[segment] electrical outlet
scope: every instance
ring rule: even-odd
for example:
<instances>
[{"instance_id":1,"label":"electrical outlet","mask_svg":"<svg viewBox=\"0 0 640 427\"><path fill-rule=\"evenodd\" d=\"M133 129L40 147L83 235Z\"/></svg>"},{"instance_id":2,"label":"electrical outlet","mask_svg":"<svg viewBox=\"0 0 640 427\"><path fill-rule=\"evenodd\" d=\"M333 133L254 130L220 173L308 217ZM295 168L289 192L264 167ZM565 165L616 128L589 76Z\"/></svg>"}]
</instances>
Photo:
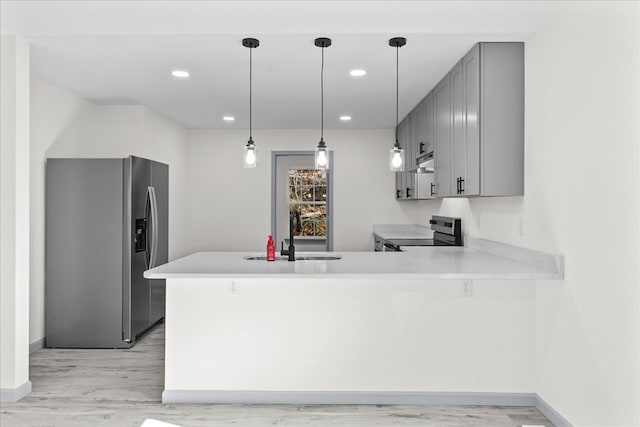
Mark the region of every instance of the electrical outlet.
<instances>
[{"instance_id":1,"label":"electrical outlet","mask_svg":"<svg viewBox=\"0 0 640 427\"><path fill-rule=\"evenodd\" d=\"M229 279L227 283L227 294L236 296L239 295L239 280L235 279Z\"/></svg>"},{"instance_id":2,"label":"electrical outlet","mask_svg":"<svg viewBox=\"0 0 640 427\"><path fill-rule=\"evenodd\" d=\"M473 281L471 280L462 280L462 296L467 297L472 297L473 293Z\"/></svg>"}]
</instances>

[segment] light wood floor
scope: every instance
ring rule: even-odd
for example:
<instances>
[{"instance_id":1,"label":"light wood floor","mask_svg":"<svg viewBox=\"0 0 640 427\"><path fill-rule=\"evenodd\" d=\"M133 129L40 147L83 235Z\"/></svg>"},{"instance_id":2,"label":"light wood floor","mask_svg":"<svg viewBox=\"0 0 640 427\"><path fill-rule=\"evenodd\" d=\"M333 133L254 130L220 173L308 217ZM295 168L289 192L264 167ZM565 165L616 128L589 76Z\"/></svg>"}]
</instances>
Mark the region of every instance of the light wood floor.
<instances>
[{"instance_id":1,"label":"light wood floor","mask_svg":"<svg viewBox=\"0 0 640 427\"><path fill-rule=\"evenodd\" d=\"M30 370L33 393L15 404L1 404L0 420L1 427L52 427L99 426L138 427L147 417L188 427L213 426L424 426L483 426L500 427L528 425L553 426L542 414L532 407L348 405L162 405L164 350L164 328L162 324L128 350L81 350L43 349L31 355Z\"/></svg>"}]
</instances>

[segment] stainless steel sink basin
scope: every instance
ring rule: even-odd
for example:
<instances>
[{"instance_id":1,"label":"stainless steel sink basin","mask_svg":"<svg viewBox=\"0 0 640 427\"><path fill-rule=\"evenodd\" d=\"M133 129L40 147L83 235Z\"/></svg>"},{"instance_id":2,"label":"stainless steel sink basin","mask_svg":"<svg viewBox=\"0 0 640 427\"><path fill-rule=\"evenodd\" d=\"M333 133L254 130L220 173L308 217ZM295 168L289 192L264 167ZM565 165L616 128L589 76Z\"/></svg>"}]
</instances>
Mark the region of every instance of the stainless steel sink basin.
<instances>
[{"instance_id":1,"label":"stainless steel sink basin","mask_svg":"<svg viewBox=\"0 0 640 427\"><path fill-rule=\"evenodd\" d=\"M315 261L313 260L322 261L339 260L343 257L339 256L320 255L318 256L307 256L297 257L296 260L300 260Z\"/></svg>"},{"instance_id":2,"label":"stainless steel sink basin","mask_svg":"<svg viewBox=\"0 0 640 427\"><path fill-rule=\"evenodd\" d=\"M322 261L339 260L343 257L339 256L325 255L308 255L306 256L302 256L296 257L296 261ZM266 256L245 256L244 259L247 260L253 260L264 261L266 260ZM287 261L289 257L283 256L276 256L276 261Z\"/></svg>"}]
</instances>

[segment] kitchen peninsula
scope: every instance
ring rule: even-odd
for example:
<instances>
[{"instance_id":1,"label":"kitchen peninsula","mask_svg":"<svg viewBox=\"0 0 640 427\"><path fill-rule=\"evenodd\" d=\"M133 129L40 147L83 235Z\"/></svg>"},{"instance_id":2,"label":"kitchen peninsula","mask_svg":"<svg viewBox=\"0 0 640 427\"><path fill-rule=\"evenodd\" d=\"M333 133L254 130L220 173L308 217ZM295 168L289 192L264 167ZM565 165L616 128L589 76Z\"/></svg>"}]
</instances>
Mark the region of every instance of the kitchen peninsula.
<instances>
[{"instance_id":1,"label":"kitchen peninsula","mask_svg":"<svg viewBox=\"0 0 640 427\"><path fill-rule=\"evenodd\" d=\"M145 272L148 279L167 279L165 384L163 403L455 403L531 405L534 398L535 288L531 281L563 279L563 257L467 237L464 247L416 248L407 252L362 252L298 253L298 257L332 256L340 259L267 262L253 259L265 254L234 252L199 252Z\"/></svg>"}]
</instances>

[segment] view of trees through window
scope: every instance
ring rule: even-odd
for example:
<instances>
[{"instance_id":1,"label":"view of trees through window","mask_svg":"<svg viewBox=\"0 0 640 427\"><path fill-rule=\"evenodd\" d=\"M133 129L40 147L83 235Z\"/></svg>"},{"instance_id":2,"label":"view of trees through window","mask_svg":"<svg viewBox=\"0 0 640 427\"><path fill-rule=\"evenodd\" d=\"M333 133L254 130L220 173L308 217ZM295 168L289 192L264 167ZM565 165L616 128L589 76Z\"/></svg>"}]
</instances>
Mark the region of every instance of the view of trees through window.
<instances>
[{"instance_id":1,"label":"view of trees through window","mask_svg":"<svg viewBox=\"0 0 640 427\"><path fill-rule=\"evenodd\" d=\"M300 213L302 226L302 232L295 232L295 236L320 237L326 237L327 223L327 186L326 171L322 170L308 169L290 169L288 176L289 200L289 210L297 209Z\"/></svg>"}]
</instances>

